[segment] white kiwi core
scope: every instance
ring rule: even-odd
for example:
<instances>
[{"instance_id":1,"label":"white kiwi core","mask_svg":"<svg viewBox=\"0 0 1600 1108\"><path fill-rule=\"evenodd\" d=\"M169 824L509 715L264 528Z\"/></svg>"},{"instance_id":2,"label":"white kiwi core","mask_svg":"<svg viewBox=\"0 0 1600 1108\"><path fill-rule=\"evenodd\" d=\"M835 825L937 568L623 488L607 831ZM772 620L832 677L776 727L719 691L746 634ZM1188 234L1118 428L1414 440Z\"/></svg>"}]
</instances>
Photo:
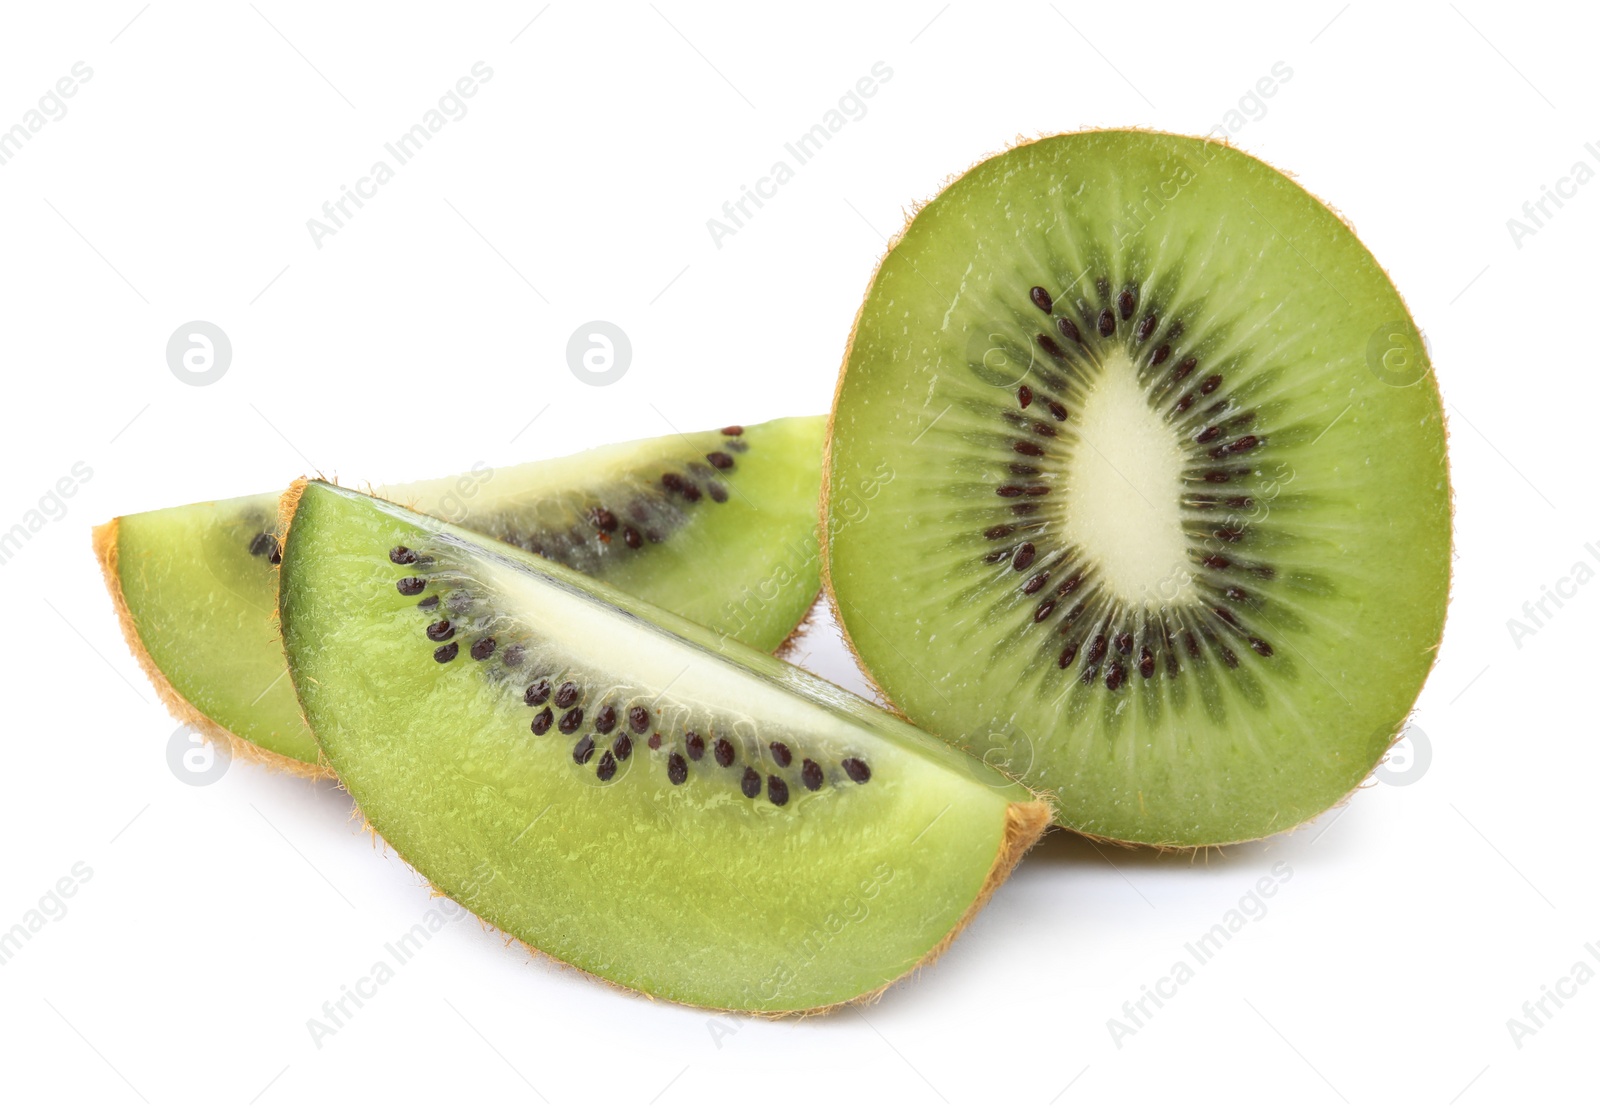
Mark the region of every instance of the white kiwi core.
<instances>
[{"instance_id":1,"label":"white kiwi core","mask_svg":"<svg viewBox=\"0 0 1600 1108\"><path fill-rule=\"evenodd\" d=\"M1192 562L1181 511L1186 453L1176 431L1151 407L1131 362L1120 351L1111 355L1072 419L1076 434L1066 466L1064 531L1066 539L1081 550L1101 584L1130 606L1157 607L1196 599Z\"/></svg>"}]
</instances>

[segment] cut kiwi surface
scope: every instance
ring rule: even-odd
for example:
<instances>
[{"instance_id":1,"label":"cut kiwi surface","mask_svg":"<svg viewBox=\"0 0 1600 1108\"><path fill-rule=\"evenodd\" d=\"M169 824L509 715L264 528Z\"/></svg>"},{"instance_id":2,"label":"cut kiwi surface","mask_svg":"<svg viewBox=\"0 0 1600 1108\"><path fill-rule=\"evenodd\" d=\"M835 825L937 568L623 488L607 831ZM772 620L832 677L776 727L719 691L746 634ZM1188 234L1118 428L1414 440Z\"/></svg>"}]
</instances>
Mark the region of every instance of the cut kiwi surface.
<instances>
[{"instance_id":1,"label":"cut kiwi surface","mask_svg":"<svg viewBox=\"0 0 1600 1108\"><path fill-rule=\"evenodd\" d=\"M815 528L824 420L805 417L606 446L565 458L496 470L481 465L461 476L387 488L383 495L569 565L765 652L779 648L803 620L819 590ZM280 544L275 493L123 516L95 530L95 545L127 639L171 710L218 741L242 739L285 768L318 773L316 742L303 722L285 671L274 612Z\"/></svg>"},{"instance_id":2,"label":"cut kiwi surface","mask_svg":"<svg viewBox=\"0 0 1600 1108\"><path fill-rule=\"evenodd\" d=\"M789 665L549 561L359 493L312 481L288 492L280 603L283 639L294 686L322 749L372 827L437 888L518 939L564 962L643 994L714 1008L767 1012L809 1011L872 995L942 950L1050 821L1049 808L1027 790L873 706Z\"/></svg>"},{"instance_id":3,"label":"cut kiwi surface","mask_svg":"<svg viewBox=\"0 0 1600 1108\"><path fill-rule=\"evenodd\" d=\"M1042 139L981 162L918 212L881 263L857 319L836 396L823 486L830 506L872 487L869 512L828 511L823 570L839 620L870 677L910 720L1056 795L1060 822L1092 835L1136 843L1195 846L1253 839L1300 824L1338 802L1364 779L1401 729L1436 654L1448 598L1451 507L1441 402L1421 338L1387 275L1338 216L1278 171L1221 143L1156 133L1104 130Z\"/></svg>"}]
</instances>

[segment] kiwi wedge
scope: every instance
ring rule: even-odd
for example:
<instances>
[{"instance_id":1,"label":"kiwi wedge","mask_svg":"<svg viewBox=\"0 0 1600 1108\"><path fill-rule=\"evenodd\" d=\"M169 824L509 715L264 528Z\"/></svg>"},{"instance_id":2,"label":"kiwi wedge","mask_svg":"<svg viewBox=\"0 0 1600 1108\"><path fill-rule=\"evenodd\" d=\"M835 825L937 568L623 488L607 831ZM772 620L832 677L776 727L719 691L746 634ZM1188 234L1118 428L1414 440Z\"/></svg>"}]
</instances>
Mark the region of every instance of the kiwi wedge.
<instances>
[{"instance_id":1,"label":"kiwi wedge","mask_svg":"<svg viewBox=\"0 0 1600 1108\"><path fill-rule=\"evenodd\" d=\"M1220 142L1140 131L1101 131L1043 138L981 162L918 211L879 265L856 321L837 391L823 485L830 506L872 486L869 511L828 510L823 571L839 621L869 676L908 719L1056 796L1061 823L1091 835L1134 843L1190 847L1254 839L1301 824L1350 794L1399 733L1435 658L1450 584L1451 504L1442 405L1423 343L1390 279L1340 217L1280 172Z\"/></svg>"},{"instance_id":2,"label":"kiwi wedge","mask_svg":"<svg viewBox=\"0 0 1600 1108\"><path fill-rule=\"evenodd\" d=\"M824 419L803 417L599 447L573 456L496 470L481 465L460 476L386 488L385 496L569 565L765 652L780 648L804 618L819 592L815 530ZM127 515L95 529L95 548L130 647L174 714L235 751L303 774L325 773L286 676L274 612L280 543L277 519L278 493Z\"/></svg>"},{"instance_id":3,"label":"kiwi wedge","mask_svg":"<svg viewBox=\"0 0 1600 1108\"><path fill-rule=\"evenodd\" d=\"M314 481L290 489L280 587L282 634L293 685L324 754L372 827L435 886L492 924L550 956L643 994L712 1008L772 1013L816 1010L875 994L943 949L1049 823L1049 807L1020 786L865 702L769 656L528 552L355 492Z\"/></svg>"}]
</instances>

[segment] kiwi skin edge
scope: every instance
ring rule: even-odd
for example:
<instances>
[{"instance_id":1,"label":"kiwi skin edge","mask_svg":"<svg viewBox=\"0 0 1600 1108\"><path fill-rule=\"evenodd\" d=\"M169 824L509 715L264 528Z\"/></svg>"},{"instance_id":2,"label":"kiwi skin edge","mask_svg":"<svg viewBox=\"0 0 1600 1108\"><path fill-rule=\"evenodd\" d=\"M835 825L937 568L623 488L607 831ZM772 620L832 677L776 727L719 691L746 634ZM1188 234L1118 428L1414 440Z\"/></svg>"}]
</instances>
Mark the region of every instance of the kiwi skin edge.
<instances>
[{"instance_id":1,"label":"kiwi skin edge","mask_svg":"<svg viewBox=\"0 0 1600 1108\"><path fill-rule=\"evenodd\" d=\"M313 780L334 778L332 769L323 763L312 764L283 756L249 742L210 718L177 692L146 649L125 599L120 581L118 542L119 520L115 518L94 528L92 534L93 547L125 641L161 701L171 715L226 752L231 759L260 764L270 769Z\"/></svg>"},{"instance_id":2,"label":"kiwi skin edge","mask_svg":"<svg viewBox=\"0 0 1600 1108\"><path fill-rule=\"evenodd\" d=\"M831 572L830 494L833 472L834 424L859 325L872 289L882 268L921 209L976 167L1000 155L1064 133L1081 134L1134 131L1185 138L1225 147L1260 163L1294 181L1298 187L1331 214L1361 243L1354 224L1337 208L1301 185L1293 174L1234 146L1228 139L1160 131L1154 128L1132 126L1085 128L1074 132L1040 133L1030 137L1019 134L1013 142L999 150L987 152L970 163L966 169L945 177L928 200L918 201L907 210L902 227L890 236L868 277L862 299L853 318L838 371L824 438L821 487L819 498L819 569L822 589L842 639L858 670L885 710L919 727L893 700L874 677L858 652L842 613ZM1200 845L1134 842L1096 835L1062 824L1064 829L1098 844L1189 855L1291 833L1309 825L1335 809L1344 807L1365 785L1359 782L1339 800L1300 823L1258 838ZM1431 646L1427 677L1436 663L1449 615L1454 579L1455 536L1453 527L1455 495L1446 452L1444 473L1452 523L1447 571L1445 615L1439 640ZM1451 430L1430 354L1428 379L1439 404L1442 431L1447 448ZM1404 735L1410 712L1386 743L1384 754L1373 767L1380 765ZM1415 318L1397 284L1389 280L1409 322L1415 327ZM1055 802L1048 792L1029 785L1035 792ZM1388 278L1388 271L1373 256L1373 261Z\"/></svg>"},{"instance_id":3,"label":"kiwi skin edge","mask_svg":"<svg viewBox=\"0 0 1600 1108\"><path fill-rule=\"evenodd\" d=\"M679 1001L666 1001L695 1009L772 1019L826 1015L850 1006L873 1003L891 987L930 965L943 954L1010 875L1020 861L1049 828L1056 812L1048 797L1035 793L1036 801L1008 804L1005 814L1005 826L998 851L984 881L967 910L946 935L915 964L899 976L849 1000L815 1008L776 1012L713 1008ZM280 498L278 522L284 548L288 549L296 510L308 482L303 478L296 480ZM566 962L506 933L508 945L514 941L539 957L622 992L652 1000L662 999L598 976ZM352 815L359 818L376 845L380 842L404 862L404 856L384 840L355 806ZM455 899L450 893L427 881L432 896ZM483 928L500 930L479 917Z\"/></svg>"}]
</instances>

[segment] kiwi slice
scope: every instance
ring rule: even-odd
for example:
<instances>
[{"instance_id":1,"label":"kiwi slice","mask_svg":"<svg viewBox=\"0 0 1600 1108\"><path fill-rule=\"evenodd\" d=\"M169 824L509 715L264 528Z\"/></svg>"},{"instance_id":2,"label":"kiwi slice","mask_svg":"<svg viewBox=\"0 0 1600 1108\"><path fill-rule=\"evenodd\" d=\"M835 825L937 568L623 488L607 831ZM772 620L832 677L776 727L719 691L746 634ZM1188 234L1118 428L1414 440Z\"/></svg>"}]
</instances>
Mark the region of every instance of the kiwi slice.
<instances>
[{"instance_id":1,"label":"kiwi slice","mask_svg":"<svg viewBox=\"0 0 1600 1108\"><path fill-rule=\"evenodd\" d=\"M836 396L824 482L829 507L823 569L840 622L871 678L909 719L1057 795L1061 822L1089 834L1141 844L1200 845L1254 839L1302 823L1345 797L1372 769L1401 728L1437 653L1450 578L1451 505L1441 402L1421 340L1387 275L1338 216L1278 171L1222 143L1150 132L1104 131L1046 138L981 162L918 212L880 265L858 315ZM867 512L832 507L872 488Z\"/></svg>"},{"instance_id":2,"label":"kiwi slice","mask_svg":"<svg viewBox=\"0 0 1600 1108\"><path fill-rule=\"evenodd\" d=\"M482 466L456 477L390 487L384 495L585 572L766 652L782 646L807 614L819 591L815 534L823 419L808 417L605 446L565 458L495 470ZM280 545L276 493L127 515L96 529L95 547L130 646L173 713L244 756L257 756L294 771L318 774L316 745L301 716L286 674L274 613Z\"/></svg>"},{"instance_id":3,"label":"kiwi slice","mask_svg":"<svg viewBox=\"0 0 1600 1108\"><path fill-rule=\"evenodd\" d=\"M518 939L564 962L647 995L715 1008L765 1012L808 1011L875 994L943 949L1049 823L1049 808L1019 786L876 708L789 665L525 551L348 490L314 481L289 490L280 600L283 640L294 685L321 748L373 828L437 888Z\"/></svg>"}]
</instances>

